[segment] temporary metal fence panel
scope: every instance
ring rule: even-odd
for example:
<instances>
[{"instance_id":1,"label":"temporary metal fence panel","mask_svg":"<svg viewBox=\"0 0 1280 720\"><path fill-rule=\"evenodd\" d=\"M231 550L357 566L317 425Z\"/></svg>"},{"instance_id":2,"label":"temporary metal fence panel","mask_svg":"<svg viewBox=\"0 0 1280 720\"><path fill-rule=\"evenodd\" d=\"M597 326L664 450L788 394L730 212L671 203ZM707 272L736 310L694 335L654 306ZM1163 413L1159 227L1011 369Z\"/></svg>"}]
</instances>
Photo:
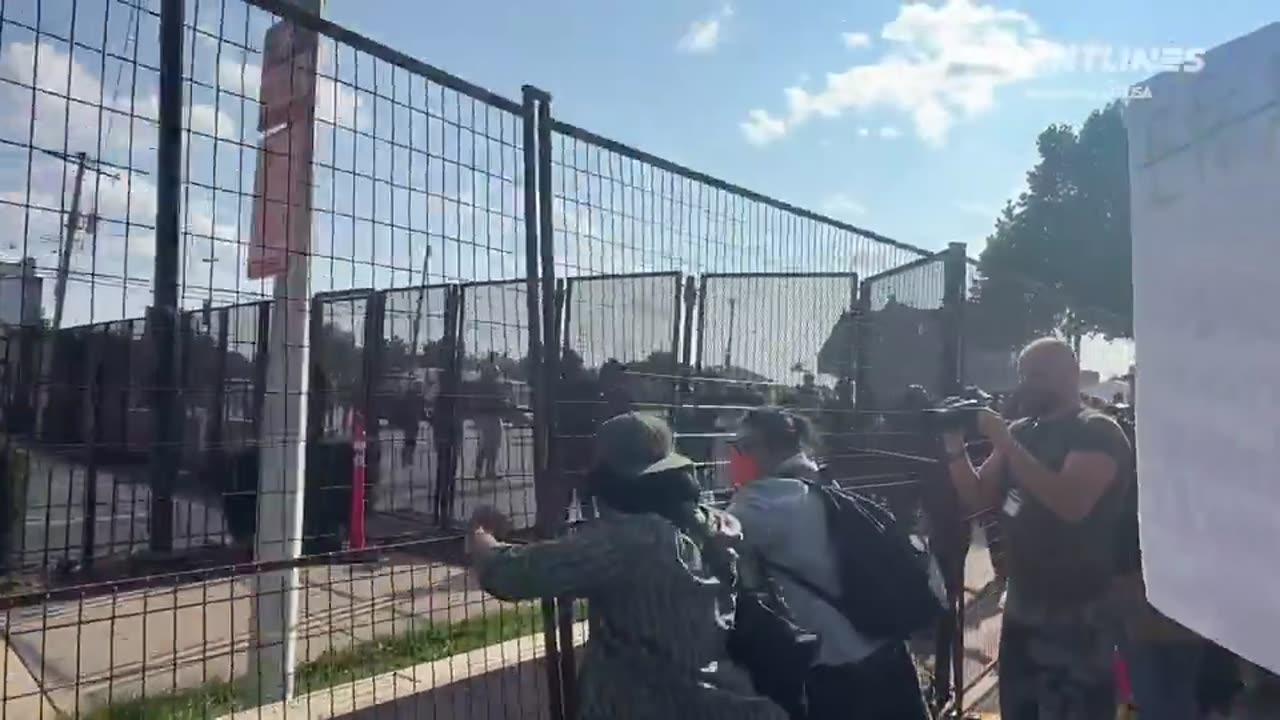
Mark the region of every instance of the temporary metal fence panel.
<instances>
[{"instance_id":1,"label":"temporary metal fence panel","mask_svg":"<svg viewBox=\"0 0 1280 720\"><path fill-rule=\"evenodd\" d=\"M825 273L836 269L846 274L871 275L907 263L929 253L758 194L557 120L549 120L548 144L541 149L549 179L544 209L551 232L543 232L543 279L626 272L645 271L702 274L753 273ZM735 357L765 356L763 347L775 339L756 335L734 349ZM590 437L593 423L566 430L556 416L556 442L564 446L570 437ZM591 453L567 446L553 449L552 456L589 457ZM571 656L565 655L563 677L572 677ZM725 332L717 324L698 335ZM841 292L846 308L850 292L847 285ZM838 311L828 332L837 331ZM787 359L784 374L798 358Z\"/></svg>"},{"instance_id":2,"label":"temporary metal fence panel","mask_svg":"<svg viewBox=\"0 0 1280 720\"><path fill-rule=\"evenodd\" d=\"M97 404L87 437L74 418L49 415L65 446L89 448L92 462L65 458L39 437L19 449L38 473L63 462L102 481L45 488L114 517L123 506L103 499L129 486L97 463L105 447L151 456L137 539L168 562L196 530L175 507L186 427L182 383L199 386L191 399L199 434L229 449L294 442L266 424L267 365L277 360L267 305L219 312L221 325L201 327L183 309L259 302L272 295L268 278L245 279L244 258L261 255L251 242L280 190L266 176L307 194L283 203L308 238L290 248L318 291L310 349L320 387L312 387L315 441L308 446L308 472L331 472L338 493L315 500L308 492L304 541L320 522L332 542L343 539L355 454L349 410L362 407L375 456L382 431L383 384L403 369L395 355L403 304L385 288L460 284L453 329L454 406L430 422L456 439L442 518L460 522L479 504L496 505L526 526L535 516L531 478L567 447L551 430L561 344L554 303L557 279L583 278L567 295L602 296L564 310L582 319L618 316L615 291L589 289L587 275L657 273L673 280L630 282L633 337L587 320L592 348L641 366L662 348L689 371L683 341L701 342L679 288L681 274L822 273L872 275L927 255L920 250L740 188L550 118L549 99L533 88L520 105L277 0L188 0L159 6L80 0L74 23L64 8L13 9L0 18L7 72L2 88L34 121L0 145L4 166L25 169L23 186L2 205L22 217L24 250L68 224L96 242L68 243L67 258L64 327L147 316L98 341L103 379L92 392L64 392L63 409ZM0 597L11 644L35 673L29 691L5 688L4 713L27 715L16 703L53 701L71 715L149 713L181 693L212 715L265 699L231 693L248 674L249 618L256 586L236 574L297 572L301 589L298 689L331 709L357 695L397 701L404 693L383 671L410 674L432 703L477 686L433 677L432 664L393 669L379 649L402 642L431 661L494 642L521 690L522 705L545 704L553 718L573 715L573 652L577 625L570 604L543 638L546 655L526 639L538 629L474 588L458 564L456 533L443 540L414 538L378 548L379 562L357 570L347 564L372 557L358 548L323 553L304 543L312 568L299 559L171 574L143 563L147 583L77 586ZM278 54L291 55L316 34L314 78L288 95L315 99L287 133L313 152L260 154L260 134L277 116ZM257 467L253 462L232 488L243 503L222 501L227 527L256 528ZM53 341L49 375L72 387L90 371L58 357L76 350ZM65 223L75 212L57 197L83 173L82 208L97 207L92 221ZM491 388L472 375L494 364L505 379L507 402L487 406ZM770 337L734 340L734 357L765 356ZM53 59L64 59L88 85L44 77ZM267 30L293 24L290 48L267 48ZM327 691L336 682L391 689L382 695ZM388 454L372 459L374 485ZM138 253L144 238L154 238L155 253ZM212 350L213 382L203 376ZM546 518L568 505L556 498ZM155 204L132 201L155 191Z\"/></svg>"},{"instance_id":3,"label":"temporary metal fence panel","mask_svg":"<svg viewBox=\"0 0 1280 720\"><path fill-rule=\"evenodd\" d=\"M225 318L226 336L222 394L221 445L230 451L257 445L261 426L265 391L265 376L271 307L269 302L260 301L227 307Z\"/></svg>"},{"instance_id":4,"label":"temporary metal fence panel","mask_svg":"<svg viewBox=\"0 0 1280 720\"><path fill-rule=\"evenodd\" d=\"M684 277L678 272L659 272L569 277L566 284L563 339L563 348L576 353L587 368L600 368L610 359L649 372L669 374L675 370L680 356L679 347L683 311L682 294Z\"/></svg>"},{"instance_id":5,"label":"temporary metal fence panel","mask_svg":"<svg viewBox=\"0 0 1280 720\"><path fill-rule=\"evenodd\" d=\"M536 521L534 437L528 388L532 370L528 357L529 344L528 281L520 280L467 283L460 287L459 345L454 434L455 464L452 487L441 487L442 513L456 525L464 522L480 506L493 506L509 518L517 529L532 528Z\"/></svg>"},{"instance_id":6,"label":"temporary metal fence panel","mask_svg":"<svg viewBox=\"0 0 1280 720\"><path fill-rule=\"evenodd\" d=\"M848 325L857 301L858 275L846 272L761 272L753 273L710 273L702 276L697 301L695 375L710 380L701 384L698 399L722 409L700 413L697 442L691 438L684 444L715 469L706 477L712 490L728 490L728 439L750 395L770 404L783 405L805 413L825 441L837 439L852 430L839 426L852 418L852 396L835 391L853 376L853 344ZM850 405L844 413L838 410L842 399ZM812 376L813 384L806 384L806 376Z\"/></svg>"},{"instance_id":7,"label":"temporary metal fence panel","mask_svg":"<svg viewBox=\"0 0 1280 720\"><path fill-rule=\"evenodd\" d=\"M450 284L388 290L382 293L382 347L378 350L373 385L375 422L380 425L377 477L371 508L376 512L393 513L423 528L434 521L441 460L436 423L448 424L435 410L444 408L442 396L454 386L457 363L455 357L457 287Z\"/></svg>"},{"instance_id":8,"label":"temporary metal fence panel","mask_svg":"<svg viewBox=\"0 0 1280 720\"><path fill-rule=\"evenodd\" d=\"M901 403L909 386L920 386L931 398L939 399L944 395L945 372L942 358L945 344L944 311L946 268L944 255L940 254L866 279L863 286L865 311L861 319L862 364L860 380L866 386L858 388L862 407L884 411L893 410Z\"/></svg>"}]
</instances>

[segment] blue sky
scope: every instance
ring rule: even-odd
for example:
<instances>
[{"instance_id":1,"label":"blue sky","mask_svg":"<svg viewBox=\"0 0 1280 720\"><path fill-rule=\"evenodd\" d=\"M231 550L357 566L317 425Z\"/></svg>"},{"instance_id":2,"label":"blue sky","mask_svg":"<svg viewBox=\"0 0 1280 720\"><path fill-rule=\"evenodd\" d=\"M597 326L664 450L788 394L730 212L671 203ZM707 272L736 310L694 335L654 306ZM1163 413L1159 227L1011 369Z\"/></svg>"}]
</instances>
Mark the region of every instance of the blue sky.
<instances>
[{"instance_id":1,"label":"blue sky","mask_svg":"<svg viewBox=\"0 0 1280 720\"><path fill-rule=\"evenodd\" d=\"M760 0L653 0L643 3L579 0L481 0L426 4L412 0L329 0L329 17L463 77L514 97L525 82L551 91L557 117L746 186L931 249L962 240L979 252L997 211L1019 186L1034 160L1034 138L1049 122L1078 122L1118 90L1151 74L1141 67L1135 72L1109 72L1081 61L1075 71L1025 68L1039 43L1065 46L1106 45L1121 59L1134 49L1211 47L1274 20L1274 5L1262 0L1220 0L1212 4L1174 0L1156 3L1119 0L1030 1L934 0L906 10L901 2L810 0L788 3ZM923 52L928 60L963 58L985 46L978 58L993 65L991 104L972 112L951 107L952 125L940 143L922 140L907 101L897 104L887 96L948 92L944 86L887 89L833 117L810 119L763 148L749 142L741 127L753 109L786 116L785 88L797 87L821 96L827 75L885 63L886 58ZM681 44L691 34L701 42ZM866 38L847 42L847 33Z\"/></svg>"},{"instance_id":2,"label":"blue sky","mask_svg":"<svg viewBox=\"0 0 1280 720\"><path fill-rule=\"evenodd\" d=\"M1219 0L1210 16L1191 2L1127 3L1120 10L1101 0L1071 3L940 0L903 5L892 3L657 0L643 4L582 0L436 2L404 0L328 0L328 18L515 100L526 82L550 91L557 118L730 181L929 249L960 240L977 256L1001 205L1018 191L1034 158L1034 137L1050 122L1076 122L1180 53L1212 46L1266 23L1265 5L1257 0ZM158 74L156 0L136 5L109 0L48 3L9 0L0 19L0 225L8 229L0 257L34 256L48 277L74 176L70 165L22 146L88 153L123 168L112 177L90 173L82 202L98 219L96 235L82 234L72 257L67 324L140 316L151 299ZM513 278L524 270L517 126L508 115L483 134L461 135L471 104L434 86L423 96L421 80L385 63L353 62L350 51L322 41L312 239L314 290L407 286L427 282ZM681 206L679 178L646 176L630 189L621 169L591 176L601 154L576 156L555 171L557 260L564 274L858 269L868 274L908 259L782 216L713 191L688 218L661 217ZM264 296L268 288L243 274L253 212L262 37L272 18L237 1L188 0L186 55L188 132L183 183L183 304L224 303ZM490 300L495 345L523 346L514 321L524 302L514 295ZM1129 350L1097 348L1089 364L1111 373L1127 367ZM784 325L787 309L781 305L761 328ZM799 358L778 356L772 363L784 369ZM846 301L842 291L827 298L837 310ZM387 103L386 88L400 88L397 102ZM633 219L647 213L644 235Z\"/></svg>"},{"instance_id":3,"label":"blue sky","mask_svg":"<svg viewBox=\"0 0 1280 720\"><path fill-rule=\"evenodd\" d=\"M645 3L550 0L534 3L493 0L435 4L428 10L411 0L380 0L375 14L364 3L330 0L328 16L482 85L515 96L523 82L551 91L555 116L720 177L932 250L960 240L978 255L1000 207L1022 187L1025 173L1035 161L1034 138L1050 122L1079 123L1090 111L1152 74L1155 64L1227 41L1274 20L1272 4L1258 0L1220 0L1209 10L1201 2L939 0L917 3L810 0L793 3L758 0L655 0ZM1134 356L1131 345L1085 342L1085 363L1110 374L1125 371ZM966 62L989 66L986 78L966 85L930 74L928 67ZM810 107L824 104L830 114L798 112L788 101L788 88L800 88ZM755 142L745 124L758 109L768 113L770 122L756 124ZM782 120L782 135L762 144L759 135L776 129ZM830 74L846 77L846 85L828 83ZM1108 48L1109 63L1089 48Z\"/></svg>"}]
</instances>

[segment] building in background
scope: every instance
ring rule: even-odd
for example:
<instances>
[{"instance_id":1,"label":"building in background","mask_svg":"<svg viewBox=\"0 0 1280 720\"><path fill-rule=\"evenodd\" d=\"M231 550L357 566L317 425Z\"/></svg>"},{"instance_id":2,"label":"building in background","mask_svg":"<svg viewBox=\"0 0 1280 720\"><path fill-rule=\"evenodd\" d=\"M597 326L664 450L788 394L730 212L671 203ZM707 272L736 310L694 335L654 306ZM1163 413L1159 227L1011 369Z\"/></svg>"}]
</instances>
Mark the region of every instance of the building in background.
<instances>
[{"instance_id":1,"label":"building in background","mask_svg":"<svg viewBox=\"0 0 1280 720\"><path fill-rule=\"evenodd\" d=\"M34 258L28 257L19 262L0 261L0 324L22 326L20 325L38 326L42 319L42 279L36 275L36 264Z\"/></svg>"},{"instance_id":2,"label":"building in background","mask_svg":"<svg viewBox=\"0 0 1280 720\"><path fill-rule=\"evenodd\" d=\"M36 364L36 349L42 321L42 279L36 275L36 262L29 257L19 262L0 261L0 427L9 432L24 432L30 429L33 417Z\"/></svg>"}]
</instances>

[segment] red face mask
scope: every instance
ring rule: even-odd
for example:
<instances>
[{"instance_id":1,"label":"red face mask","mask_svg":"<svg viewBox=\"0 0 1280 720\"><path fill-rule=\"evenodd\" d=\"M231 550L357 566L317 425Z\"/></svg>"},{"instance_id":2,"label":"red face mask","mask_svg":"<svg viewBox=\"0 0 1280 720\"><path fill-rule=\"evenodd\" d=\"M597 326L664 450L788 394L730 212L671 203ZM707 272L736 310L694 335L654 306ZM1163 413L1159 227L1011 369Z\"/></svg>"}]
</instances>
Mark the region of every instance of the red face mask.
<instances>
[{"instance_id":1,"label":"red face mask","mask_svg":"<svg viewBox=\"0 0 1280 720\"><path fill-rule=\"evenodd\" d=\"M735 488L739 488L759 478L761 474L759 466L754 457L745 453L734 445L730 450L729 466L730 480Z\"/></svg>"}]
</instances>

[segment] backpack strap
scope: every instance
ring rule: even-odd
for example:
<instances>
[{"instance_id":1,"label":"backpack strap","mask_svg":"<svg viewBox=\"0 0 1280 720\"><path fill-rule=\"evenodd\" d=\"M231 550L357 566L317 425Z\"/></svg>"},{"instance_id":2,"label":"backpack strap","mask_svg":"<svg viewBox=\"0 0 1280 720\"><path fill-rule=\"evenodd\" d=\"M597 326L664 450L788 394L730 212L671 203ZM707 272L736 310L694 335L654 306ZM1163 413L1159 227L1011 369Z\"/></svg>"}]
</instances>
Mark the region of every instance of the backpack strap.
<instances>
[{"instance_id":1,"label":"backpack strap","mask_svg":"<svg viewBox=\"0 0 1280 720\"><path fill-rule=\"evenodd\" d=\"M774 572L787 578L807 591L832 608L837 610L842 616L846 616L837 599L814 583L793 570L784 566L767 562L762 559L760 564L766 572Z\"/></svg>"}]
</instances>

